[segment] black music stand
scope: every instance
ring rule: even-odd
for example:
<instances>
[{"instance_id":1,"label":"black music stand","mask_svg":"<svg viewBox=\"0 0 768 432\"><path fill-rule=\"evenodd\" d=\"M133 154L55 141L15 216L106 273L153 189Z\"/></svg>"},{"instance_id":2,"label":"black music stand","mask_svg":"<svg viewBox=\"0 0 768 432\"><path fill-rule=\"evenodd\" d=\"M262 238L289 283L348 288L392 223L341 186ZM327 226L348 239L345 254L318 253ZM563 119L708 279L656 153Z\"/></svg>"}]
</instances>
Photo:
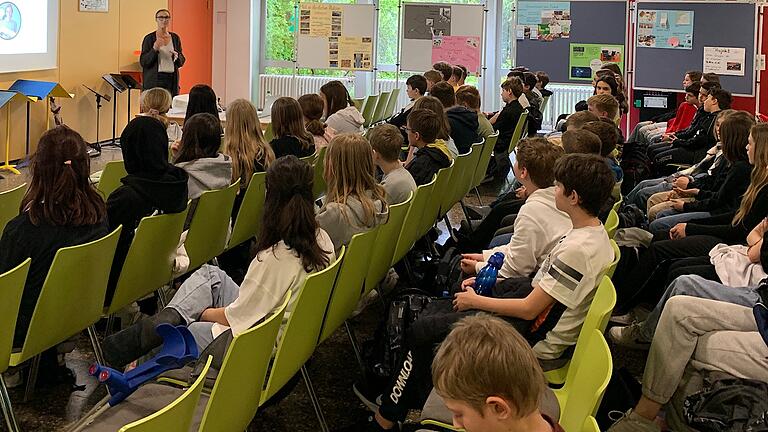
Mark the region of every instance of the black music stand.
<instances>
[{"instance_id":1,"label":"black music stand","mask_svg":"<svg viewBox=\"0 0 768 432\"><path fill-rule=\"evenodd\" d=\"M116 126L117 94L122 93L128 89L127 85L123 80L121 75L117 74L106 74L101 77L113 88L113 97L114 101L113 103L112 140L112 144L116 146ZM129 100L130 102L130 95Z\"/></svg>"},{"instance_id":2,"label":"black music stand","mask_svg":"<svg viewBox=\"0 0 768 432\"><path fill-rule=\"evenodd\" d=\"M92 154L92 156L98 156L101 152L101 144L99 140L100 113L101 104L101 100L103 99L110 103L111 97L108 95L103 95L84 84L82 86L89 90L95 95L97 107L96 124L96 142L90 146L95 150L96 150L97 154Z\"/></svg>"}]
</instances>

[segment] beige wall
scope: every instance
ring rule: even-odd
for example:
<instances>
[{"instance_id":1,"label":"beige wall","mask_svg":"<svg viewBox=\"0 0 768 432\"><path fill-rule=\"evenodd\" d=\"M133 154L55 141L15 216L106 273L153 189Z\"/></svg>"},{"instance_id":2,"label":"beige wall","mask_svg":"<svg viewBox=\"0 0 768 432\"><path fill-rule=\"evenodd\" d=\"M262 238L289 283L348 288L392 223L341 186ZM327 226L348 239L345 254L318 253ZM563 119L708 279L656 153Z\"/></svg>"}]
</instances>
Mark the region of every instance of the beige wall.
<instances>
[{"instance_id":1,"label":"beige wall","mask_svg":"<svg viewBox=\"0 0 768 432\"><path fill-rule=\"evenodd\" d=\"M154 14L157 9L167 7L168 0L110 0L108 13L86 13L78 11L78 0L60 0L59 39L59 68L54 70L0 74L0 89L6 89L17 79L57 81L68 91L75 94L74 100L61 99L62 115L66 124L80 132L87 141L94 141L96 136L96 105L91 93L81 85L85 84L98 91L112 95L112 90L101 78L102 74L139 69L138 58L133 52L140 49L143 36L155 29ZM11 159L24 157L25 135L25 108L23 104L13 104L11 111ZM30 128L31 134L30 141L33 152L39 137L46 127L46 110L43 101L32 105ZM99 135L101 141L112 137L112 102L103 102ZM127 97L124 93L118 96L117 131L118 136L127 122ZM132 91L132 112L138 112L138 91ZM0 144L4 153L5 127L0 129ZM0 118L0 124L5 123L5 111Z\"/></svg>"}]
</instances>

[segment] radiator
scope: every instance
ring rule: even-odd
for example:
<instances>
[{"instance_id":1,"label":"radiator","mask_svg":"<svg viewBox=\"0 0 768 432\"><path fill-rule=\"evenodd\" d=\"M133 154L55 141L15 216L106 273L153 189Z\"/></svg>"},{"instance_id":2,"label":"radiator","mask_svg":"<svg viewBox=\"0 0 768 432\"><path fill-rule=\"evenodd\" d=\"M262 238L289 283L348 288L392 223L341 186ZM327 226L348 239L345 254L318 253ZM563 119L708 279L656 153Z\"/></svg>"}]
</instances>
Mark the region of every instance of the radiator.
<instances>
[{"instance_id":1,"label":"radiator","mask_svg":"<svg viewBox=\"0 0 768 432\"><path fill-rule=\"evenodd\" d=\"M569 114L574 112L574 107L577 102L588 99L594 92L592 85L576 85L550 84L546 88L554 93L549 100L543 116L542 130L553 130L556 124L557 118L562 114Z\"/></svg>"},{"instance_id":2,"label":"radiator","mask_svg":"<svg viewBox=\"0 0 768 432\"><path fill-rule=\"evenodd\" d=\"M321 86L330 81L338 80L345 84L352 95L353 91L353 78L345 78L310 76L274 75L260 75L260 89L258 103L258 108L263 110L267 96L279 97L286 96L297 98L302 95L310 93L318 93Z\"/></svg>"}]
</instances>

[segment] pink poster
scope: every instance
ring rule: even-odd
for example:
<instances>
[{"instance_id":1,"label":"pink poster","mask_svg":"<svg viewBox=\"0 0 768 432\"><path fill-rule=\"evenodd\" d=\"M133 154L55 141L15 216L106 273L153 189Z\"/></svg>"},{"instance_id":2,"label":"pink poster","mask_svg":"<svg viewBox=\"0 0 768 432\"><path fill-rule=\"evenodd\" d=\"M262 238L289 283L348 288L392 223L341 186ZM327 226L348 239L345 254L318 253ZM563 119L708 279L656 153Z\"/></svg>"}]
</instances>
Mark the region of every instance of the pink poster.
<instances>
[{"instance_id":1,"label":"pink poster","mask_svg":"<svg viewBox=\"0 0 768 432\"><path fill-rule=\"evenodd\" d=\"M452 36L447 36L433 37L432 58L432 64L442 60L453 65L463 65L472 73L476 73L480 71L481 56L480 37L474 36Z\"/></svg>"}]
</instances>

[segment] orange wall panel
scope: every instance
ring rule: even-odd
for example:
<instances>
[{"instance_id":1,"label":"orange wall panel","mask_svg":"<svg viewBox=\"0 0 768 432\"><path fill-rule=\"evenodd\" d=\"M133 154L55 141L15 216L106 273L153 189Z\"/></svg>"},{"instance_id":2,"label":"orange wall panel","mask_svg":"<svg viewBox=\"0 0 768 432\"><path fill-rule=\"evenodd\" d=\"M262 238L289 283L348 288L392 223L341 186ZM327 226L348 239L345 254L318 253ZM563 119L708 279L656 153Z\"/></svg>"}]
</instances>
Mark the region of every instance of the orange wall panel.
<instances>
[{"instance_id":1,"label":"orange wall panel","mask_svg":"<svg viewBox=\"0 0 768 432\"><path fill-rule=\"evenodd\" d=\"M178 34L181 38L183 51L186 58L185 66L180 69L180 94L188 93L190 88L196 84L212 85L212 63L213 15L213 0L169 0L169 8L171 12L171 31Z\"/></svg>"}]
</instances>

